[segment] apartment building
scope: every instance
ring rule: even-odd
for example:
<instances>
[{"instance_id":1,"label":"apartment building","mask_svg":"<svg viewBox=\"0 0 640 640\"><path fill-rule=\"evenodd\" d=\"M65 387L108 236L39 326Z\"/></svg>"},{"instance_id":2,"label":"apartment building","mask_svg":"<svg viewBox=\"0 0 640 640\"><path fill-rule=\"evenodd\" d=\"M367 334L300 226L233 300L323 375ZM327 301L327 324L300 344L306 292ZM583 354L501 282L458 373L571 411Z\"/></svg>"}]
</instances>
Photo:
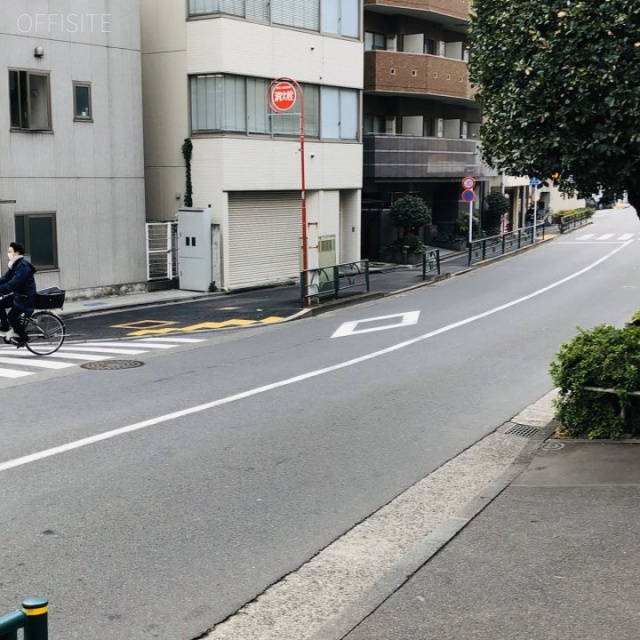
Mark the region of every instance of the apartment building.
<instances>
[{"instance_id":1,"label":"apartment building","mask_svg":"<svg viewBox=\"0 0 640 640\"><path fill-rule=\"evenodd\" d=\"M432 207L434 224L441 233L450 230L459 215L469 211L469 205L461 201L461 181L466 175L475 178L477 196L474 206L479 208L490 178L498 174L481 163L477 139L482 116L480 107L474 100L467 69L468 53L466 38L469 21L469 0L364 0L364 159L362 255L375 259L380 245L386 243L382 212L396 198L406 193L421 194Z\"/></svg>"},{"instance_id":2,"label":"apartment building","mask_svg":"<svg viewBox=\"0 0 640 640\"><path fill-rule=\"evenodd\" d=\"M40 287L59 285L76 297L145 288L145 233L139 13L139 1L102 0L29 2L22 0L3 0L1 11L0 60L5 80L0 83L0 148L0 256L4 256L9 243L15 239L25 244L27 254L38 269L37 282Z\"/></svg>"},{"instance_id":3,"label":"apartment building","mask_svg":"<svg viewBox=\"0 0 640 640\"><path fill-rule=\"evenodd\" d=\"M267 96L271 81L278 78L291 78L299 84L304 102L304 165L309 251L320 250L320 260L332 264L360 259L360 216L362 173L361 100L363 77L361 0L142 0L142 32L147 220L172 221L185 200L185 163L180 150L187 137L193 145L191 167L194 207L211 207L211 221L221 234L218 288L229 290L298 278L301 266L301 196L302 174L299 101L289 113L271 113Z\"/></svg>"}]
</instances>

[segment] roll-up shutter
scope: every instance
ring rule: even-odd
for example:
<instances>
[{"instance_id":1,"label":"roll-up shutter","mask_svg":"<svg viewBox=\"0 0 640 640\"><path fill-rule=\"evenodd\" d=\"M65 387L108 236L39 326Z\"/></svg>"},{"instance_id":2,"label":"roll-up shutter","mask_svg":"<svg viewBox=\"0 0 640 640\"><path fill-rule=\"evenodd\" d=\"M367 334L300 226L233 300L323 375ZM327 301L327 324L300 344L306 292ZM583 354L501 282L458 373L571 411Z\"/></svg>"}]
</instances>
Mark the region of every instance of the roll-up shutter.
<instances>
[{"instance_id":1,"label":"roll-up shutter","mask_svg":"<svg viewBox=\"0 0 640 640\"><path fill-rule=\"evenodd\" d=\"M299 277L300 262L301 213L300 192L241 192L229 193L229 270L227 287L231 289L285 280Z\"/></svg>"}]
</instances>

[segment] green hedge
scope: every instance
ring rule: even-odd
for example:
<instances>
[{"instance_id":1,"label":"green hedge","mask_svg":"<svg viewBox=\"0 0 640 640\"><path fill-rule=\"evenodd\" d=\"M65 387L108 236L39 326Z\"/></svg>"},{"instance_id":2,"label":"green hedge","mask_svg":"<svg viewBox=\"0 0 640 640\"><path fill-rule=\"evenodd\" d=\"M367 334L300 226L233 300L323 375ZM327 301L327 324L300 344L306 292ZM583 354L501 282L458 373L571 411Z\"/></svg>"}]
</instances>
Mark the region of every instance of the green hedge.
<instances>
[{"instance_id":1,"label":"green hedge","mask_svg":"<svg viewBox=\"0 0 640 640\"><path fill-rule=\"evenodd\" d=\"M550 373L555 384L559 389L559 395L555 403L557 411L556 415L568 435L578 437L618 439L624 435L637 435L640 431L640 398L628 394L640 390L640 327L635 325L635 320L621 329L606 325L600 325L588 330L582 330L569 342L562 345L550 367ZM615 394L594 392L586 390L588 386L615 390Z\"/></svg>"},{"instance_id":2,"label":"green hedge","mask_svg":"<svg viewBox=\"0 0 640 640\"><path fill-rule=\"evenodd\" d=\"M562 218L566 216L577 216L585 214L589 217L593 216L595 212L595 209L588 207L584 207L580 208L560 211L552 214L552 220L554 224L560 224Z\"/></svg>"}]
</instances>

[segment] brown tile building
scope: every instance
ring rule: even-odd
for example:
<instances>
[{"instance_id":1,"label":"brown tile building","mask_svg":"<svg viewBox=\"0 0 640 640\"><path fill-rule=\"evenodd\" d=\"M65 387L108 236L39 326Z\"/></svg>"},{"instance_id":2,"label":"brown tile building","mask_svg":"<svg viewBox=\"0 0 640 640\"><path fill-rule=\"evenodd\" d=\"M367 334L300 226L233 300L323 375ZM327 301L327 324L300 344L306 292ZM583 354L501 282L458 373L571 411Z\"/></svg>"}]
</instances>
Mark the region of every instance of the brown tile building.
<instances>
[{"instance_id":1,"label":"brown tile building","mask_svg":"<svg viewBox=\"0 0 640 640\"><path fill-rule=\"evenodd\" d=\"M469 82L467 65L468 53L466 38L469 21L469 0L364 0L364 33L365 43L363 119L364 165L362 249L363 257L378 258L379 247L391 240L383 211L397 198L407 193L421 194L432 207L435 224L441 233L449 231L458 217L470 209L461 200L461 178L470 175L477 180L476 203L479 208L489 177L497 175L480 162L477 146L477 137L482 115Z\"/></svg>"}]
</instances>

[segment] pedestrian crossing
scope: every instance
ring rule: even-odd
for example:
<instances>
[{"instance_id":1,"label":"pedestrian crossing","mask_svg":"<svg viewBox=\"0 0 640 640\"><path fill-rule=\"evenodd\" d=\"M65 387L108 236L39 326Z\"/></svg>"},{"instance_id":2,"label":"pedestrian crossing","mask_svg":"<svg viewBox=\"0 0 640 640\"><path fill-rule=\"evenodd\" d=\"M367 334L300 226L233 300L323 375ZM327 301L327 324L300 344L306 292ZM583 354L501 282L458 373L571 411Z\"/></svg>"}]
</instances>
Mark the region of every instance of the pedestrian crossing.
<instances>
[{"instance_id":1,"label":"pedestrian crossing","mask_svg":"<svg viewBox=\"0 0 640 640\"><path fill-rule=\"evenodd\" d=\"M49 356L37 356L25 350L18 350L13 347L0 348L0 379L18 379L34 375L43 371L65 370L85 363L103 361L118 357L139 355L156 351L162 351L187 345L204 342L204 339L181 337L156 337L152 338L144 338L133 341L103 341L75 343L66 343L56 352Z\"/></svg>"},{"instance_id":2,"label":"pedestrian crossing","mask_svg":"<svg viewBox=\"0 0 640 640\"><path fill-rule=\"evenodd\" d=\"M601 234L595 233L581 234L573 239L572 242L580 243L603 242L624 242L638 238L638 233L627 233L623 234L607 233Z\"/></svg>"}]
</instances>

